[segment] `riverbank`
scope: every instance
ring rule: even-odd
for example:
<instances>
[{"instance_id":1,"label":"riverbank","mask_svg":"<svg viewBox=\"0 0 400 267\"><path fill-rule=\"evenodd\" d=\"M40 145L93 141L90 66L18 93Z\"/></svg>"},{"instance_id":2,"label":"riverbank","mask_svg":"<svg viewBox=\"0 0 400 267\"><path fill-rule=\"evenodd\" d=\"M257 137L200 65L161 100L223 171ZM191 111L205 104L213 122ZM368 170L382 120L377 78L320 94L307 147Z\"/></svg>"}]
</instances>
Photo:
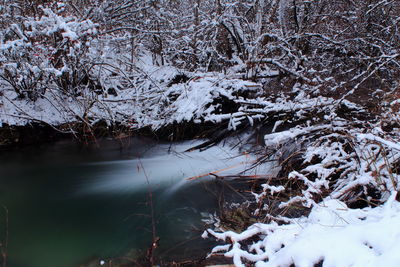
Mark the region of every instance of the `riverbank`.
<instances>
[{"instance_id":1,"label":"riverbank","mask_svg":"<svg viewBox=\"0 0 400 267\"><path fill-rule=\"evenodd\" d=\"M238 249L241 244L250 245L248 239L263 243L265 232L253 229L281 229L286 224L313 223L309 217L327 201L334 199L351 212L355 210L379 208L399 189L399 150L396 142L400 141L399 104L395 94L387 94L381 102L367 97L356 99L358 103L347 100L345 96L327 97L318 93L312 85L304 85L301 89L294 86L291 91L276 93L260 84L218 73L200 73L182 72L175 68L145 65L146 77L138 77L137 87L120 88L113 94L97 94L89 91L79 95L70 95L51 89L35 101L18 98L12 90L4 90L0 97L2 105L0 111L1 126L0 131L1 148L19 147L73 137L81 146L99 145L98 140L104 137L119 140L122 146L130 136L147 136L154 140L170 141L201 139L205 141L187 149L201 151L231 140L230 146L256 158L248 169L270 162L276 171L272 174L270 166L248 176L240 172L227 175L214 170L201 175L222 179L240 181L246 189L231 190L230 194L246 192L246 197L220 203L219 212L207 219L209 229L202 235L218 239L224 246L217 246L211 251L218 256L232 257L236 265L240 266L242 261L265 262L263 248L254 252L250 247ZM334 212L337 206L332 204L326 212ZM150 262L149 256L142 256L144 261ZM285 239L285 247L289 245L292 241ZM314 254L315 258L321 258L323 254ZM228 168L235 164L227 163Z\"/></svg>"},{"instance_id":2,"label":"riverbank","mask_svg":"<svg viewBox=\"0 0 400 267\"><path fill-rule=\"evenodd\" d=\"M339 216L352 220L354 213L381 218L373 224L381 225L386 217L379 217L383 207L393 210L397 210L395 193L398 189L399 148L395 140L399 140L397 102L391 100L381 113L371 113L368 109L345 100L337 100L320 97L286 97L245 99L239 98L231 100L238 106L230 113L209 114L211 117L215 115L225 118L218 124L206 124L183 121L153 130L149 127L135 131L131 128L126 127L118 131L111 131L107 123L99 124L98 128L92 126L86 140L91 141L90 136L97 138L103 134L120 138L135 133L147 134L152 137L162 139L208 137L210 140L194 146L194 150L209 148L218 143L226 141L229 134L235 134L236 146L258 157L251 166L270 161L280 170L274 175L268 173L270 169L261 170L253 175L248 176L237 173L227 175L217 172L205 174L218 179L234 179L249 187L233 190L230 194L246 192L247 196L243 199L236 199L221 203L220 210L208 219L209 229L202 235L218 239L221 243L212 250L217 257L223 257L232 257L236 265L240 266L241 262L255 260L262 263L265 259L262 245L259 251L250 251L251 244L255 239L260 245L267 237L275 238L269 229L274 229L279 233L294 225L314 225L313 217L317 221L324 220L322 213L336 214L337 210L343 208L346 212ZM55 140L66 137L71 138L71 133L61 133L55 128L38 124L28 129L18 126L4 128L10 139L21 145L42 141ZM291 239L286 236L279 236L287 248L291 244L302 244L304 235L300 228L293 228L293 233L300 238ZM166 266L184 266L195 262L188 260L172 263L167 260ZM311 254L313 259L319 259L323 255L330 255L328 251ZM203 256L195 263L199 266L208 263ZM371 224L362 224L360 229L369 229ZM282 251L291 255L296 252L281 249L276 252ZM348 250L358 250L358 243ZM327 242L336 242L337 239L329 238ZM83 129L85 124L81 124L75 129ZM326 223L334 225L334 221L330 220ZM367 237L370 243L377 242ZM304 259L299 256L295 261ZM241 250L238 245L244 245ZM144 256L144 262L149 259Z\"/></svg>"},{"instance_id":3,"label":"riverbank","mask_svg":"<svg viewBox=\"0 0 400 267\"><path fill-rule=\"evenodd\" d=\"M220 211L208 220L210 228L203 235L221 240L224 246L216 246L211 254L230 256L238 267L243 261L264 262L266 253L272 257L271 252L263 252L265 248L262 243L268 236L268 229L282 230L286 224L290 225L307 223L312 225L315 212L321 212L321 205L332 199L339 202L328 205L323 212L334 213L340 204L350 214L357 212L368 214L377 214L398 189L399 161L399 117L398 100L389 98L373 111L368 106L357 104L341 98L337 99L315 95L301 91L284 95L267 95L260 89L260 85L236 79L221 80L221 76L200 76L165 87L165 91L159 98L147 101L120 105L127 111L134 106L136 111L120 121L114 120L115 125L108 119L113 110L109 105L106 120L95 116L96 104L81 114L76 110L70 118L80 119L61 124L48 124L40 114L41 123L32 122L26 126L8 126L3 122L1 132L4 146L25 145L72 136L83 144L95 144L98 137L105 136L119 139L135 134L146 134L153 138L167 141L201 138L208 138L205 142L195 145L191 150L204 150L227 140L228 136L235 135L236 147L257 157L251 167L266 162L272 162L279 171L272 176L268 168L248 177L239 172L226 176L217 172L205 173L218 179L241 179L244 184L257 179L257 185L251 186L245 190L249 195L242 200L229 201L221 204ZM285 248L294 241L301 245L303 239L288 239L282 236ZM253 251L250 245L250 240L258 240L260 249ZM313 260L329 254L324 251L312 255ZM301 234L301 229L295 228L294 234ZM95 103L103 105L104 99ZM347 213L340 216L352 218ZM293 255L294 251L287 251L288 255ZM25 100L16 100L22 105ZM301 256L294 261L302 261ZM33 108L31 104L24 108ZM359 249L356 244L352 249ZM317 217L317 221L324 218Z\"/></svg>"},{"instance_id":4,"label":"riverbank","mask_svg":"<svg viewBox=\"0 0 400 267\"><path fill-rule=\"evenodd\" d=\"M138 74L136 87L114 89L113 94L84 91L78 95L66 94L56 88L48 88L44 94L34 101L26 98L20 98L13 90L5 85L0 96L0 145L26 144L59 138L72 136L83 143L89 143L102 136L117 138L134 134L152 135L154 138L173 141L197 138L212 137L216 132L228 129L235 130L236 124L247 117L239 111L240 106L239 101L257 97L260 92L261 85L251 82L215 73L198 73L184 72L172 67L165 66L159 67L144 63L149 59L144 58L141 66L143 70ZM234 120L230 119L234 114Z\"/></svg>"},{"instance_id":5,"label":"riverbank","mask_svg":"<svg viewBox=\"0 0 400 267\"><path fill-rule=\"evenodd\" d=\"M74 122L61 125L51 125L42 123L34 122L23 125L16 125L10 126L4 123L0 130L0 150L9 149L45 143L52 143L61 140L75 139L75 141L84 145L88 145L95 144L97 139L102 138L122 139L133 135L133 131L126 127L119 125L113 126L109 126L104 122L101 121L91 126L90 130L85 130L85 124ZM144 129L141 134L146 135L146 131Z\"/></svg>"},{"instance_id":6,"label":"riverbank","mask_svg":"<svg viewBox=\"0 0 400 267\"><path fill-rule=\"evenodd\" d=\"M172 166L187 167L177 156L202 154L212 163L225 163L225 167L211 168L188 179L194 181L207 177L220 181L239 181L251 188L230 190L231 195L246 194L244 198L228 200L219 197L218 212L207 217L208 228L201 237L220 242L209 253L229 258L236 266L312 266L316 265L371 266L398 266L399 236L400 146L400 47L398 21L400 5L395 1L294 1L82 1L26 1L6 0L0 7L0 146L4 162L13 152L20 153L10 170L16 175L31 161L33 170L23 174L22 180L37 174L24 188L33 189L44 173L52 169L51 164L35 170L47 160L34 157L46 147L44 143L73 137L79 149L76 158L85 163L85 150L100 154L103 137L113 140L117 154L125 148L125 141L136 135L145 135L155 140L167 140L169 154L171 141L202 139L201 143L186 147L184 152L168 155L165 161L157 157L146 162L168 162L149 169L162 177ZM124 160L99 167L91 164L95 180L99 171L106 173L99 190L136 188L135 177L147 180L139 162L126 164L129 170L116 179L113 175L128 162ZM152 256L158 240L151 229L151 244L145 243L145 264L152 265L157 261ZM225 152L238 152L221 160L210 153L222 144L226 145ZM238 158L253 159L243 172L232 167ZM22 209L30 203L17 185L9 200L21 196ZM5 190L0 197L10 192L8 184L19 180L3 174ZM42 213L42 218L54 212L64 213L63 205ZM47 176L49 185L60 177L62 172ZM24 149L31 145L34 153L25 158ZM36 198L52 195L39 190ZM203 162L190 168L200 171ZM4 247L0 246L0 254L6 259ZM61 227L68 218L53 224ZM108 220L103 214L97 224ZM41 204L27 211L41 210ZM72 173L70 180L78 177L80 173ZM119 166L109 174L109 166ZM187 218L183 213L173 219ZM225 169L237 171L226 175ZM82 165L74 165L79 171Z\"/></svg>"}]
</instances>

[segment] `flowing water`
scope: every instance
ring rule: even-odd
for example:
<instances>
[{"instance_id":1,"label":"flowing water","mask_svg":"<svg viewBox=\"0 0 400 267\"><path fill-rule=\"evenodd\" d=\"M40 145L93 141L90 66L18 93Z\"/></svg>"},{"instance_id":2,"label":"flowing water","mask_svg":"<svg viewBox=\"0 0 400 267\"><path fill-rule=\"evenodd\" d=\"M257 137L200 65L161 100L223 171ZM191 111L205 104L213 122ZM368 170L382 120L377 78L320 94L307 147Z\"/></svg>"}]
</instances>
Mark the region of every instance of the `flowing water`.
<instances>
[{"instance_id":1,"label":"flowing water","mask_svg":"<svg viewBox=\"0 0 400 267\"><path fill-rule=\"evenodd\" d=\"M232 158L224 149L216 148L207 152L180 153L188 148L191 144L158 144L153 141L138 139L131 139L121 144L115 141L102 141L97 148L83 148L71 141L64 141L50 145L44 145L10 151L0 151L0 239L2 252L7 253L7 266L16 267L59 267L80 266L90 261L98 263L123 256L129 251L131 258L144 253L151 243L152 233L150 194L152 196L156 226L156 235L160 237L160 247L156 250L159 257L182 258L206 253L210 244L199 237L204 227L201 221L203 212L214 212L217 206L216 199L210 192L213 183L201 178L194 182L186 182L186 178L231 165L244 158Z\"/></svg>"}]
</instances>

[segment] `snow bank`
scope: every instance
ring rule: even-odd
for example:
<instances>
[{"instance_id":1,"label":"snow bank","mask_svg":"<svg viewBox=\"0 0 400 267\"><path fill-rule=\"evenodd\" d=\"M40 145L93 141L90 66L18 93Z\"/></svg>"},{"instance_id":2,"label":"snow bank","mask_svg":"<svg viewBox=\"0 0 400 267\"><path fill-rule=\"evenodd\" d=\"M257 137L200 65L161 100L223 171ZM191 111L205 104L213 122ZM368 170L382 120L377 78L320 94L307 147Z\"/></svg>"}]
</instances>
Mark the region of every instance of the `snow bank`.
<instances>
[{"instance_id":1,"label":"snow bank","mask_svg":"<svg viewBox=\"0 0 400 267\"><path fill-rule=\"evenodd\" d=\"M356 267L377 266L397 266L400 261L400 227L400 203L395 200L396 196L395 191L386 203L380 207L359 209L350 209L341 201L327 198L320 204L314 206L309 216L290 220L287 224L279 225L274 222L267 224L254 224L245 231L239 234L232 232L217 233L211 230L206 231L203 236L211 235L230 244L216 248L214 252L225 250L225 256L232 257L236 266L245 266L244 263L249 261L254 262L256 267L271 266L289 266L293 263L297 266L312 266L322 261L324 266L352 266ZM257 237L258 241L251 243L245 241L251 237Z\"/></svg>"},{"instance_id":2,"label":"snow bank","mask_svg":"<svg viewBox=\"0 0 400 267\"><path fill-rule=\"evenodd\" d=\"M111 123L117 121L127 121L132 115L132 100L123 100L124 95L117 97L99 96L92 94L82 97L67 96L62 94L58 90L48 89L45 94L34 102L24 99L19 99L14 91L4 89L3 94L0 98L0 123L11 125L25 125L31 122L39 122L55 126L61 125L65 123L84 122L91 124L101 119Z\"/></svg>"},{"instance_id":3,"label":"snow bank","mask_svg":"<svg viewBox=\"0 0 400 267\"><path fill-rule=\"evenodd\" d=\"M238 79L230 79L219 74L197 74L187 82L175 84L169 87L163 88L162 97L155 102L151 101L142 101L142 110L147 110L147 113L136 117L140 125L150 125L155 129L168 125L176 123L189 122L199 123L206 122L218 123L224 120L229 120L235 113L222 113L223 105L233 104L240 98L236 95L240 92L253 91L259 88L258 84Z\"/></svg>"},{"instance_id":4,"label":"snow bank","mask_svg":"<svg viewBox=\"0 0 400 267\"><path fill-rule=\"evenodd\" d=\"M257 204L255 210L250 210L257 220L265 223L255 223L240 234L230 231L220 232L226 229L224 222L217 221L216 228L207 230L202 237L212 236L226 243L215 248L212 253L224 252L225 257L231 257L235 266L313 266L322 262L324 266L397 266L400 258L395 251L399 251L400 232L398 228L400 203L396 201L396 194L399 190L399 165L400 153L399 144L400 136L398 131L384 131L380 127L382 121L380 117L369 120L364 119L370 114L357 105L344 101L340 108L340 102L325 98L304 98L302 99L276 99L276 106L265 99L249 100L243 101L242 111L259 115L276 123L264 137L265 150L264 154L276 160L281 170L276 179L269 179L258 191L252 192ZM305 216L310 209L310 214Z\"/></svg>"},{"instance_id":5,"label":"snow bank","mask_svg":"<svg viewBox=\"0 0 400 267\"><path fill-rule=\"evenodd\" d=\"M130 77L118 77L119 81L115 78L104 72L104 76L100 77L103 88L103 92L94 92L84 87L79 95L67 94L54 85L49 84L43 94L34 101L22 99L5 83L0 90L0 123L11 125L24 125L30 122L34 121L57 126L65 123L80 122L91 124L99 120L104 120L110 123L118 122L133 128L150 127L154 129L158 129L168 125L188 122L199 123L207 122L218 123L224 120L231 120L230 127L235 128L243 118L250 117L244 113L236 110L222 112L223 105L228 104L234 105L244 99L240 95L246 92L254 92L260 89L259 85L251 82L238 79L230 79L221 74L209 73L208 74L183 72L171 66L156 66L151 63L151 56L144 52L133 66L134 70ZM188 81L173 82L178 75L187 77ZM108 58L103 59L111 65L117 63ZM116 90L116 94L108 94L107 89Z\"/></svg>"}]
</instances>

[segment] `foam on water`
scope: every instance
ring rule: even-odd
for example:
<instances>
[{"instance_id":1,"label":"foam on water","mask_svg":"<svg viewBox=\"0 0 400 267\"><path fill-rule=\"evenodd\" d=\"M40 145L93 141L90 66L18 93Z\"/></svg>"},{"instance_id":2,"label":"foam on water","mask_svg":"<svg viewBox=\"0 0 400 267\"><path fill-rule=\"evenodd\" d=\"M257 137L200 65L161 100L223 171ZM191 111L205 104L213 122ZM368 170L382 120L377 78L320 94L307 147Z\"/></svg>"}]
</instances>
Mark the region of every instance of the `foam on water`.
<instances>
[{"instance_id":1,"label":"foam on water","mask_svg":"<svg viewBox=\"0 0 400 267\"><path fill-rule=\"evenodd\" d=\"M164 154L130 160L124 160L95 163L98 165L107 166L103 172L99 172L96 178L89 181L82 188L80 193L122 193L128 191L135 191L142 190L149 185L153 187L162 184L171 184L170 191L172 192L184 185L192 178L192 180L206 179L211 171L220 175L235 174L245 170L253 163L254 158L223 146L215 146L207 150L203 151L182 152L194 145L184 143L174 146L173 150L160 147Z\"/></svg>"}]
</instances>

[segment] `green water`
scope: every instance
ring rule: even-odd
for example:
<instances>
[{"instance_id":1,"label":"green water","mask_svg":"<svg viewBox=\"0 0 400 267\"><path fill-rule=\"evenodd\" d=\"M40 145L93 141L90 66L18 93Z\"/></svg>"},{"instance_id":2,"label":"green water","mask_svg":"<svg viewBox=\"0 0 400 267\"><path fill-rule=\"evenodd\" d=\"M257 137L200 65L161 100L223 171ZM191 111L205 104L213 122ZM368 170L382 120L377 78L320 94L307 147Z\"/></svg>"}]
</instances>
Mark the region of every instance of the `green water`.
<instances>
[{"instance_id":1,"label":"green water","mask_svg":"<svg viewBox=\"0 0 400 267\"><path fill-rule=\"evenodd\" d=\"M175 188L182 177L172 178L174 173L161 177L166 166L174 167L174 156L167 158L162 168L157 162L163 161L163 155L170 155L170 149L165 144L161 150L159 145L145 140L133 139L128 143L121 144L111 141L104 141L99 144L99 148L83 148L71 141L54 144L0 152L0 205L4 206L0 211L0 241L7 256L7 267L58 267L81 266L90 261L96 262L118 258L131 250L135 254L143 253L150 245L152 237L149 198L149 188L152 192L156 225L156 235L160 237L160 246L156 252L159 257L182 258L206 254L208 243L199 238L203 228L200 212L212 212L216 204L212 195L208 193L207 183L191 183ZM150 188L146 180L138 176L143 163L137 158L144 158L150 176ZM160 169L155 174L150 171L151 168ZM7 250L4 246L8 242Z\"/></svg>"}]
</instances>

